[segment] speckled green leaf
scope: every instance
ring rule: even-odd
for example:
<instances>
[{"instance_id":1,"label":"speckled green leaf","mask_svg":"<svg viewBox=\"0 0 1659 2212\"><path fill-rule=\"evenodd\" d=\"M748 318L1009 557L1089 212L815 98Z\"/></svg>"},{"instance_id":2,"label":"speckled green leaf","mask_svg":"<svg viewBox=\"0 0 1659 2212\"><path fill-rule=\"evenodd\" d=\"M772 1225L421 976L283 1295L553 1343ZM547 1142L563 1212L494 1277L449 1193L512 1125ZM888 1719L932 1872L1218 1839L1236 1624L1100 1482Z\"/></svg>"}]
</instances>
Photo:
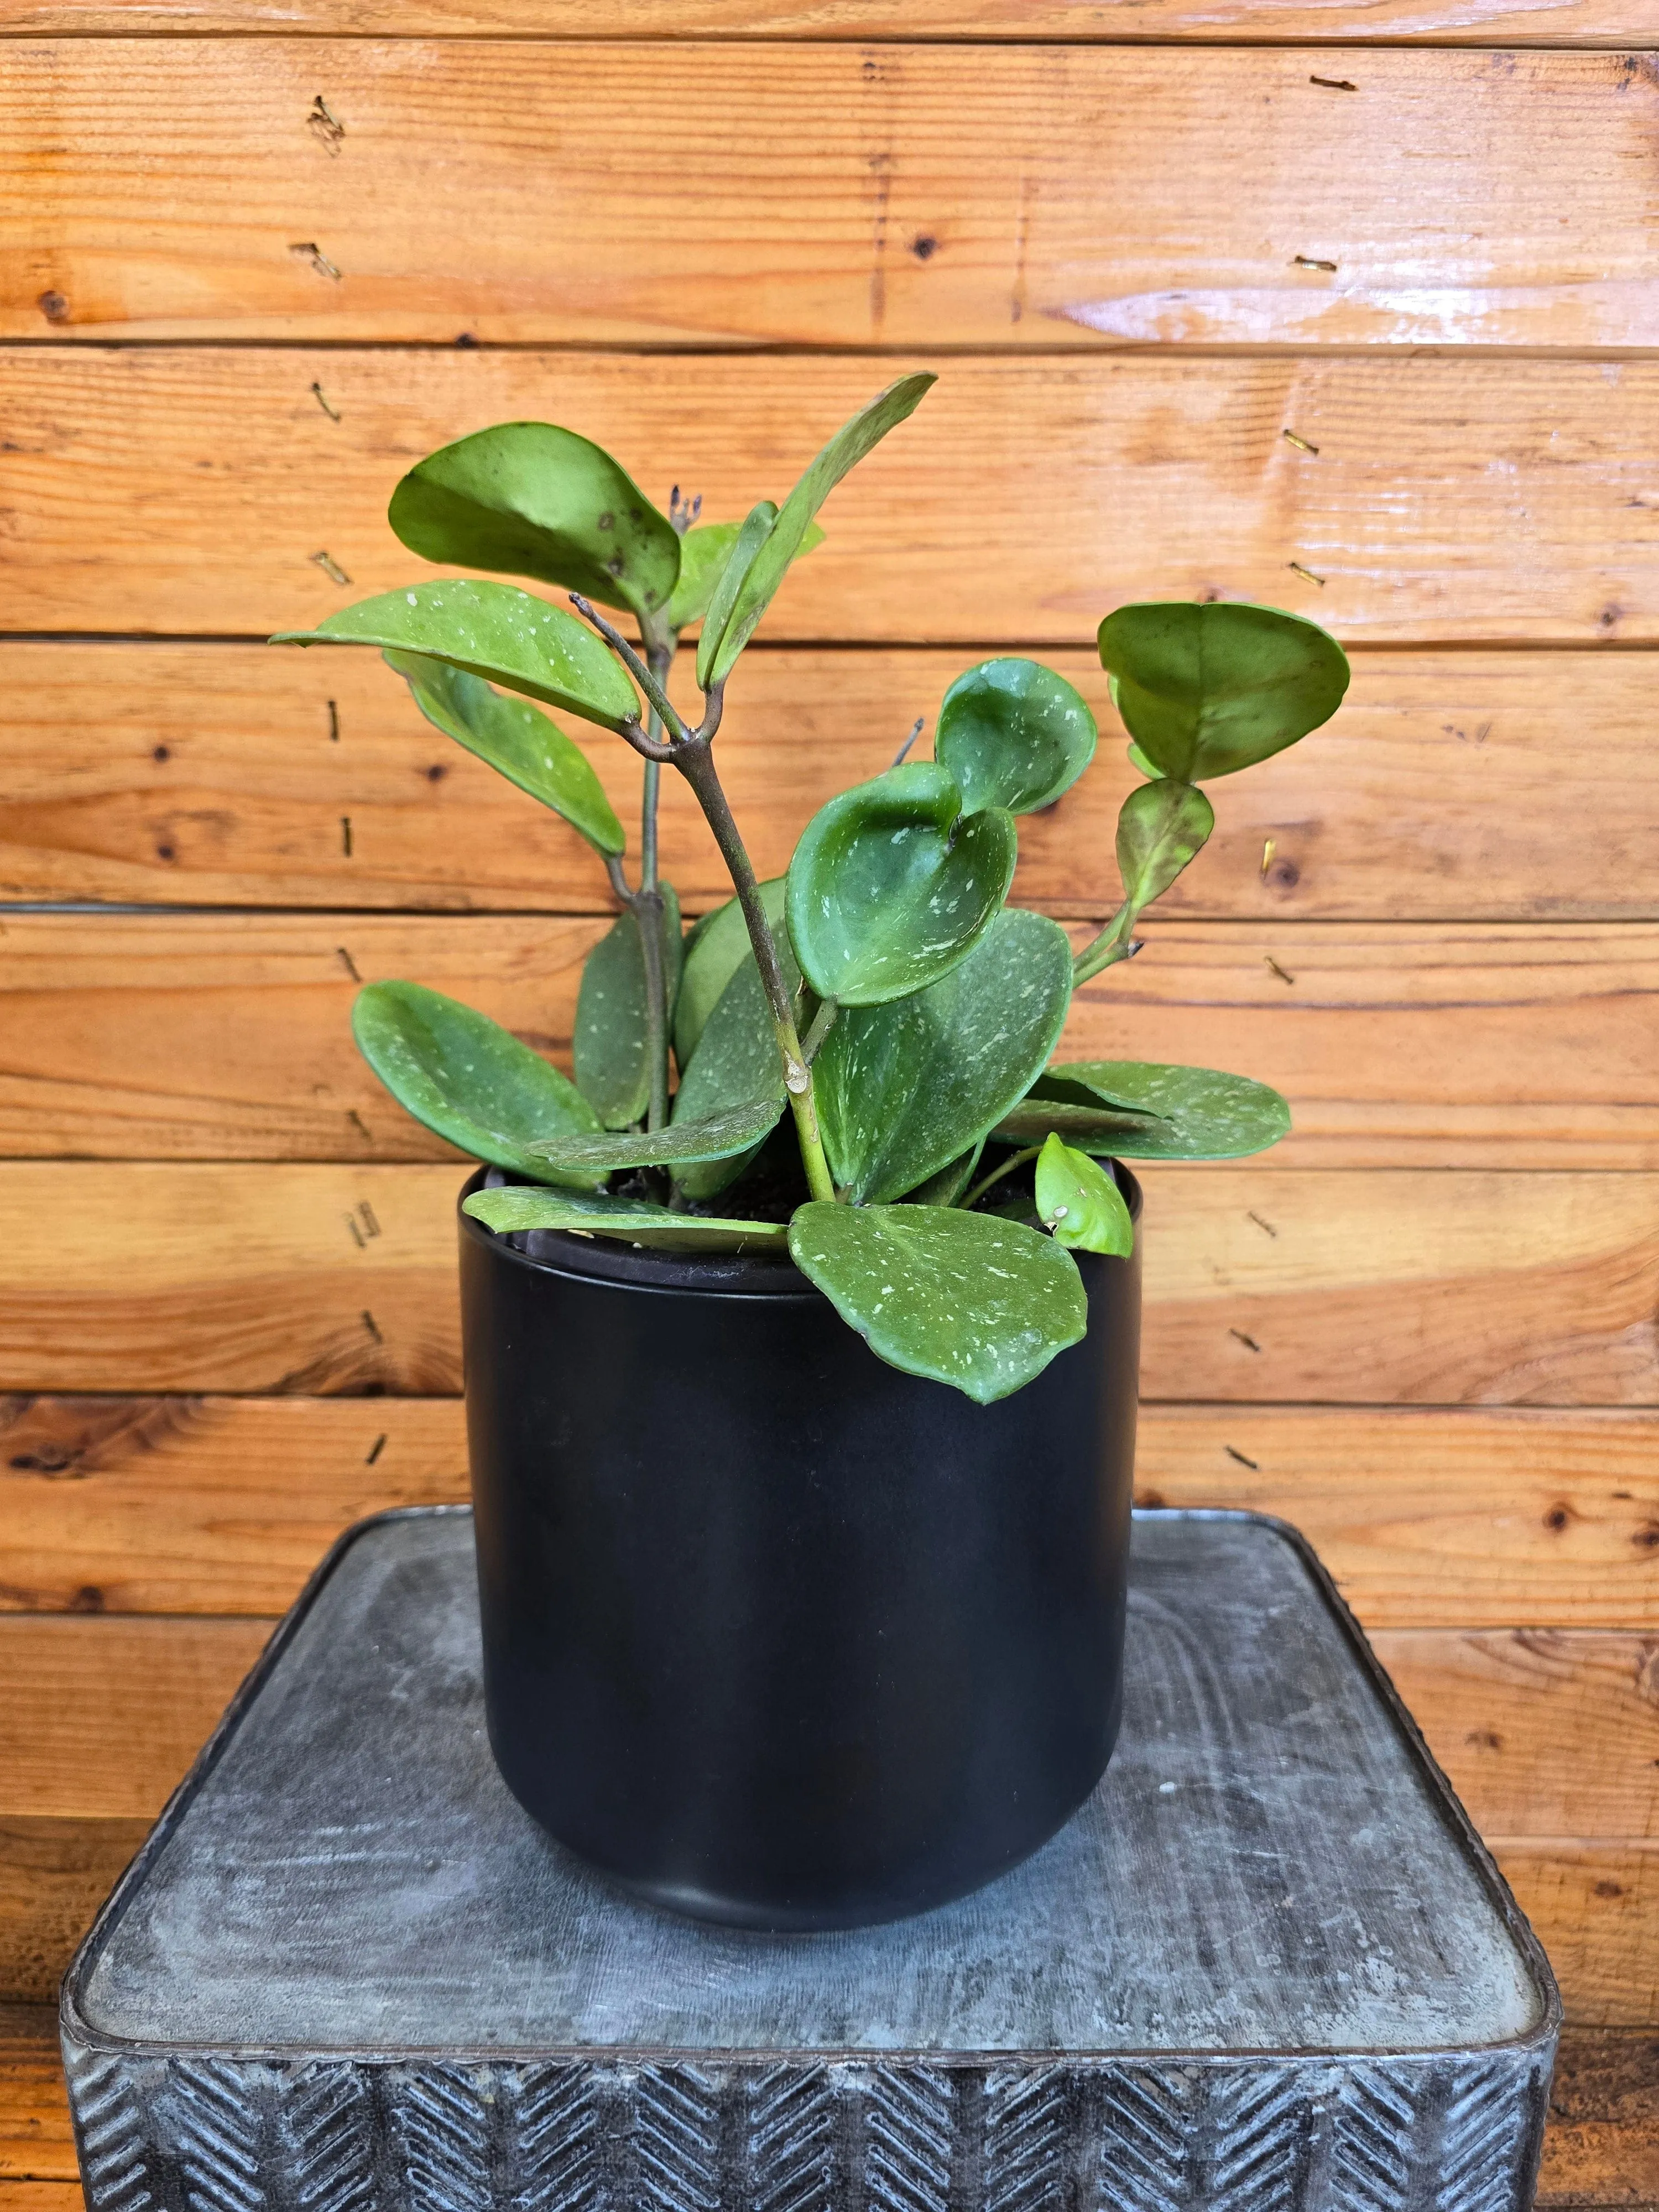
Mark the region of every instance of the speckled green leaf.
<instances>
[{"instance_id":1,"label":"speckled green leaf","mask_svg":"<svg viewBox=\"0 0 1659 2212\"><path fill-rule=\"evenodd\" d=\"M1136 787L1127 797L1120 811L1115 839L1115 854L1127 902L1136 914L1163 895L1201 848L1213 829L1214 813L1206 795L1193 786L1171 779L1161 779Z\"/></svg>"},{"instance_id":2,"label":"speckled green leaf","mask_svg":"<svg viewBox=\"0 0 1659 2212\"><path fill-rule=\"evenodd\" d=\"M574 1023L573 1059L578 1086L592 1104L605 1128L621 1129L646 1116L649 1099L651 1073L647 1047L647 985L640 931L635 914L624 911L589 954L584 967ZM668 1014L671 1024L679 977L682 937L679 905L672 886L663 881L663 952Z\"/></svg>"},{"instance_id":3,"label":"speckled green leaf","mask_svg":"<svg viewBox=\"0 0 1659 2212\"><path fill-rule=\"evenodd\" d=\"M849 1007L877 1006L920 990L950 971L982 936L1006 898L1017 860L1018 837L1012 817L1000 808L963 816L959 793L949 772L933 762L903 764L832 799L812 818L796 848L787 878L789 934L803 974L815 992Z\"/></svg>"},{"instance_id":4,"label":"speckled green leaf","mask_svg":"<svg viewBox=\"0 0 1659 2212\"><path fill-rule=\"evenodd\" d=\"M1049 1133L1058 1133L1085 1149L1097 1153L1115 1152L1137 1137L1157 1133L1161 1116L1097 1104L1085 1105L1042 1096L1040 1083L1031 1094L1005 1115L990 1133L996 1142L1027 1146L1042 1144Z\"/></svg>"},{"instance_id":5,"label":"speckled green leaf","mask_svg":"<svg viewBox=\"0 0 1659 2212\"><path fill-rule=\"evenodd\" d=\"M921 1185L980 1140L1022 1097L1045 1064L1063 1025L1070 1000L1071 955L1065 933L1052 920L1020 909L1005 909L967 958L926 991L879 1007L845 1009L824 1040L813 1066L820 1126L836 1182L861 1203L895 1200Z\"/></svg>"},{"instance_id":6,"label":"speckled green leaf","mask_svg":"<svg viewBox=\"0 0 1659 2212\"><path fill-rule=\"evenodd\" d=\"M749 574L776 522L778 509L771 500L757 501L738 527L731 550L713 587L701 632L696 659L696 677L700 688L707 690L714 684L722 638L731 623L737 599Z\"/></svg>"},{"instance_id":7,"label":"speckled green leaf","mask_svg":"<svg viewBox=\"0 0 1659 2212\"><path fill-rule=\"evenodd\" d=\"M435 727L492 766L510 781L558 813L604 855L620 855L625 848L625 835L598 777L580 749L540 710L520 698L506 698L477 677L425 654L386 652L383 658L407 682L416 706Z\"/></svg>"},{"instance_id":8,"label":"speckled green leaf","mask_svg":"<svg viewBox=\"0 0 1659 2212\"><path fill-rule=\"evenodd\" d=\"M1092 1061L1054 1064L1032 1087L1031 1108L1050 1100L1080 1109L1104 1107L1114 1124L1093 1133L1073 1121L1060 1132L1079 1150L1122 1158L1214 1159L1243 1157L1268 1148L1291 1128L1290 1108L1279 1092L1251 1079L1205 1068L1153 1063ZM1162 1118L1144 1127L1126 1129L1115 1117L1125 1108L1146 1110Z\"/></svg>"},{"instance_id":9,"label":"speckled green leaf","mask_svg":"<svg viewBox=\"0 0 1659 2212\"><path fill-rule=\"evenodd\" d=\"M613 730L639 717L639 702L626 676L599 637L571 614L514 586L464 578L435 582L373 598L331 616L315 630L275 634L272 643L363 646L426 655Z\"/></svg>"},{"instance_id":10,"label":"speckled green leaf","mask_svg":"<svg viewBox=\"0 0 1659 2212\"><path fill-rule=\"evenodd\" d=\"M664 617L667 628L677 632L704 618L727 564L743 526L734 521L705 526L688 532L682 540L680 574ZM805 536L797 557L811 550L823 541L824 532L813 524ZM766 502L770 515L775 516L775 507Z\"/></svg>"},{"instance_id":11,"label":"speckled green leaf","mask_svg":"<svg viewBox=\"0 0 1659 2212\"><path fill-rule=\"evenodd\" d=\"M981 1404L1008 1396L1041 1372L1058 1352L1083 1338L1088 1322L1085 1292L1074 1263L1051 1239L1022 1225L953 1209L902 1205L859 1208L818 1200L799 1208L790 1226L789 1247L795 1261L884 1361L904 1371L950 1384Z\"/></svg>"},{"instance_id":12,"label":"speckled green leaf","mask_svg":"<svg viewBox=\"0 0 1659 2212\"><path fill-rule=\"evenodd\" d=\"M478 431L431 454L402 478L393 495L387 517L398 538L422 557L442 564L531 576L645 617L670 600L681 569L680 540L674 528L609 453L577 433L544 422L515 422Z\"/></svg>"},{"instance_id":13,"label":"speckled green leaf","mask_svg":"<svg viewBox=\"0 0 1659 2212\"><path fill-rule=\"evenodd\" d=\"M1079 692L1056 672L1028 659L1005 657L987 660L958 678L944 696L935 731L934 756L958 783L965 811L999 806L1017 814L1033 811L1055 801L1089 766L1098 735L1093 716Z\"/></svg>"},{"instance_id":14,"label":"speckled green leaf","mask_svg":"<svg viewBox=\"0 0 1659 2212\"><path fill-rule=\"evenodd\" d=\"M351 1015L355 1038L364 1057L392 1096L422 1124L477 1159L549 1182L592 1188L597 1180L591 1170L558 1168L529 1149L533 1142L556 1133L592 1133L599 1127L592 1107L568 1079L500 1024L445 995L407 981L382 981L367 985L357 995Z\"/></svg>"},{"instance_id":15,"label":"speckled green leaf","mask_svg":"<svg viewBox=\"0 0 1659 2212\"><path fill-rule=\"evenodd\" d=\"M783 1112L783 1087L780 1081L776 1099L760 1098L697 1120L677 1121L665 1128L649 1133L642 1131L555 1137L534 1149L537 1158L563 1169L623 1170L643 1165L679 1166L690 1163L726 1158L751 1151L768 1135Z\"/></svg>"},{"instance_id":16,"label":"speckled green leaf","mask_svg":"<svg viewBox=\"0 0 1659 2212\"><path fill-rule=\"evenodd\" d=\"M1049 1135L1044 1142L1035 1169L1035 1196L1038 1216L1058 1243L1073 1249L1080 1249L1103 1255L1126 1256L1133 1251L1134 1233L1129 1210L1111 1175L1085 1152L1068 1147L1058 1135Z\"/></svg>"},{"instance_id":17,"label":"speckled green leaf","mask_svg":"<svg viewBox=\"0 0 1659 2212\"><path fill-rule=\"evenodd\" d=\"M969 1187L984 1151L983 1139L919 1185L905 1194L901 1203L945 1206L955 1205Z\"/></svg>"},{"instance_id":18,"label":"speckled green leaf","mask_svg":"<svg viewBox=\"0 0 1659 2212\"><path fill-rule=\"evenodd\" d=\"M649 1249L738 1252L787 1249L787 1224L677 1213L665 1206L639 1199L512 1187L475 1193L464 1201L463 1210L499 1233L549 1230L605 1237Z\"/></svg>"},{"instance_id":19,"label":"speckled green leaf","mask_svg":"<svg viewBox=\"0 0 1659 2212\"><path fill-rule=\"evenodd\" d=\"M781 1060L772 1014L751 951L745 951L702 1030L675 1099L674 1119L701 1119L760 1097L782 1098ZM675 1178L690 1198L701 1200L714 1195L741 1175L752 1155L741 1153L726 1159L686 1166ZM792 993L798 991L799 977L786 944L779 945L780 961Z\"/></svg>"},{"instance_id":20,"label":"speckled green leaf","mask_svg":"<svg viewBox=\"0 0 1659 2212\"><path fill-rule=\"evenodd\" d=\"M706 1022L733 975L750 954L750 942L741 904L735 897L701 919L685 940L684 963L676 1007L673 1039L677 1058L683 1070L690 1060ZM787 879L781 877L759 884L762 902L775 933L781 931ZM786 939L779 944L781 956L788 953Z\"/></svg>"},{"instance_id":21,"label":"speckled green leaf","mask_svg":"<svg viewBox=\"0 0 1659 2212\"><path fill-rule=\"evenodd\" d=\"M1337 641L1318 625L1285 611L1249 603L1136 603L1107 616L1098 629L1100 658L1115 679L1114 697L1130 738L1162 774L1192 783L1236 772L1282 750L1329 719L1341 702L1349 679L1348 662Z\"/></svg>"},{"instance_id":22,"label":"speckled green leaf","mask_svg":"<svg viewBox=\"0 0 1659 2212\"><path fill-rule=\"evenodd\" d=\"M724 680L748 641L793 561L806 549L807 534L818 509L836 485L893 428L911 413L936 379L931 373L914 373L894 382L841 428L816 457L789 495L746 571L727 620L724 621L712 667L714 681ZM700 652L699 682L704 681ZM713 611L706 631L714 629Z\"/></svg>"}]
</instances>

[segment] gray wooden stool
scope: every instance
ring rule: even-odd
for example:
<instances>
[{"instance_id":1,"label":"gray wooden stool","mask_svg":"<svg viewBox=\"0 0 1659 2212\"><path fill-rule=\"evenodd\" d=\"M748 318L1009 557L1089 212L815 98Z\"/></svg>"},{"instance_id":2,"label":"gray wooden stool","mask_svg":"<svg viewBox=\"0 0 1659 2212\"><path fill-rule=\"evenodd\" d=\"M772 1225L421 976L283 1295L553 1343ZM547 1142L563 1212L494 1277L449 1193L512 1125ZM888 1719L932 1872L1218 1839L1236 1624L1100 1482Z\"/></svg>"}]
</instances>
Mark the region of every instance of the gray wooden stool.
<instances>
[{"instance_id":1,"label":"gray wooden stool","mask_svg":"<svg viewBox=\"0 0 1659 2212\"><path fill-rule=\"evenodd\" d=\"M1534 1941L1321 1569L1292 1532L1249 1515L1151 1513L1136 1516L1127 1719L1109 1777L1066 1829L1030 1862L975 1896L920 1918L868 1931L778 1939L691 1924L631 1902L544 1838L498 1781L484 1741L470 1515L459 1508L382 1516L343 1539L289 1617L84 1944L64 1987L62 2040L92 2212L1518 2212L1530 2202L1559 2016L1555 1986Z\"/></svg>"}]
</instances>

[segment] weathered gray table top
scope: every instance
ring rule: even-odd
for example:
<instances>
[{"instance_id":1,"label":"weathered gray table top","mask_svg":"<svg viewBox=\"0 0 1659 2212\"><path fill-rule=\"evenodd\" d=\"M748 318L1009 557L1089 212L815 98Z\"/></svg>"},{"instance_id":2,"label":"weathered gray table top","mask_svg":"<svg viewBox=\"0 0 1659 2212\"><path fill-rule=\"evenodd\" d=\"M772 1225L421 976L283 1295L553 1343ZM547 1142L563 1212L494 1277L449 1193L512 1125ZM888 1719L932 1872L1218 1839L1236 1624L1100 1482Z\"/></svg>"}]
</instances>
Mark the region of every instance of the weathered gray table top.
<instances>
[{"instance_id":1,"label":"weathered gray table top","mask_svg":"<svg viewBox=\"0 0 1659 2212\"><path fill-rule=\"evenodd\" d=\"M369 1523L329 1574L160 1849L83 1960L74 1999L94 2036L249 2051L496 2053L586 2048L691 2051L1424 2052L1495 2045L1537 2030L1546 1998L1474 1855L1296 1546L1273 1526L1238 1516L1141 1515L1135 1528L1127 1714L1121 1746L1096 1796L1035 1859L974 1897L920 1918L868 1931L777 1939L683 1922L622 1896L544 1836L501 1784L484 1739L470 1516L455 1510Z\"/></svg>"}]
</instances>

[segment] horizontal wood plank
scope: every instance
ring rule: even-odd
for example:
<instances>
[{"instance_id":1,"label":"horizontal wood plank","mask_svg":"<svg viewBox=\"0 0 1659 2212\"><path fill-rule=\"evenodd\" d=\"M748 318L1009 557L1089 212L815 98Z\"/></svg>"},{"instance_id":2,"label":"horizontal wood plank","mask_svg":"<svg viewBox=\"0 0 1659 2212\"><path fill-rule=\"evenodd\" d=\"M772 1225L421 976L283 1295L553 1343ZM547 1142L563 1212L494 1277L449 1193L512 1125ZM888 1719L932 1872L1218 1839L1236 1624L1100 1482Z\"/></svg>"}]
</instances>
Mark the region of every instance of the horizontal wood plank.
<instances>
[{"instance_id":1,"label":"horizontal wood plank","mask_svg":"<svg viewBox=\"0 0 1659 2212\"><path fill-rule=\"evenodd\" d=\"M78 2175L54 2012L46 2006L0 2003L0 2183L75 2182ZM0 2206L12 2212L8 2198L0 2195Z\"/></svg>"},{"instance_id":2,"label":"horizontal wood plank","mask_svg":"<svg viewBox=\"0 0 1659 2212\"><path fill-rule=\"evenodd\" d=\"M1570 2019L1588 2027L1638 2027L1659 2020L1659 1847L1650 1844L1521 1843L1498 1839L1493 1853L1551 1960Z\"/></svg>"},{"instance_id":3,"label":"horizontal wood plank","mask_svg":"<svg viewBox=\"0 0 1659 2212\"><path fill-rule=\"evenodd\" d=\"M773 639L1085 643L1104 611L1129 599L1244 596L1315 615L1349 641L1638 641L1659 637L1659 490L1647 432L1659 405L1659 362L1402 358L1197 358L1168 355L951 359L923 408L826 507L827 542L785 582L767 626ZM14 630L250 634L311 623L357 596L402 586L421 570L383 520L398 475L429 448L490 422L531 415L568 422L611 448L659 498L677 481L723 517L786 489L825 434L908 363L901 356L556 354L526 350L23 347L0 356L5 622Z\"/></svg>"},{"instance_id":4,"label":"horizontal wood plank","mask_svg":"<svg viewBox=\"0 0 1659 2212\"><path fill-rule=\"evenodd\" d=\"M1140 1418L1137 1486L1143 1503L1245 1508L1273 1514L1304 1529L1362 1620L1372 1629L1534 1625L1659 1631L1659 1420L1645 1413L1144 1405ZM0 1400L0 1512L8 1533L0 1610L253 1614L285 1610L332 1539L354 1521L385 1508L454 1502L466 1497L466 1443L458 1399L49 1398Z\"/></svg>"},{"instance_id":5,"label":"horizontal wood plank","mask_svg":"<svg viewBox=\"0 0 1659 2212\"><path fill-rule=\"evenodd\" d=\"M564 825L459 747L444 745L374 658L237 645L31 643L0 641L0 898L331 907L608 911L609 894L591 850ZM1257 768L1210 787L1218 820L1209 846L1158 910L1191 918L1342 920L1659 920L1659 781L1651 773L1651 726L1659 655L1441 651L1357 654L1348 699L1324 731ZM917 715L931 718L970 652L780 649L752 652L731 690L718 744L722 778L762 875L781 872L811 813L846 784L880 772ZM1103 731L1095 766L1054 811L1024 819L1018 898L1060 915L1097 912L1110 889L1110 845L1117 808L1134 781L1096 653L1072 647L1044 655L1088 696ZM662 864L692 911L728 895L729 881L686 786L670 776L662 791ZM638 814L639 763L616 741L592 733L585 747L627 823ZM1591 740L1564 750L1567 726Z\"/></svg>"},{"instance_id":6,"label":"horizontal wood plank","mask_svg":"<svg viewBox=\"0 0 1659 2212\"><path fill-rule=\"evenodd\" d=\"M1374 1647L1473 1819L1484 1832L1511 1838L1577 1834L1659 1839L1659 1637L1528 1627L1503 1630L1389 1630L1372 1632Z\"/></svg>"},{"instance_id":7,"label":"horizontal wood plank","mask_svg":"<svg viewBox=\"0 0 1659 2212\"><path fill-rule=\"evenodd\" d=\"M1247 1166L1165 1168L1148 1174L1144 1392L1175 1401L1640 1405L1659 1402L1659 1177L1635 1174L1297 1170ZM319 1164L136 1164L100 1177L77 1164L0 1163L0 1242L9 1258L0 1296L0 1389L449 1394L459 1388L453 1215L459 1175L453 1167Z\"/></svg>"},{"instance_id":8,"label":"horizontal wood plank","mask_svg":"<svg viewBox=\"0 0 1659 2212\"><path fill-rule=\"evenodd\" d=\"M1659 72L1640 54L1374 52L1334 88L1301 49L1210 50L1172 69L1164 53L1132 46L672 44L651 61L676 98L672 181L650 163L617 161L638 118L641 54L633 43L137 40L63 41L13 48L0 112L0 337L279 338L613 344L1042 347L1108 344L1518 346L1568 350L1659 345L1659 268L1645 165L1659 113Z\"/></svg>"},{"instance_id":9,"label":"horizontal wood plank","mask_svg":"<svg viewBox=\"0 0 1659 2212\"><path fill-rule=\"evenodd\" d=\"M1273 1165L1395 1165L1659 1169L1659 1102L1643 1103L1646 1075L1659 1058L1659 925L1499 926L1152 923L1141 955L1080 991L1061 1048L1071 1055L1133 1057L1242 1067L1284 1091L1293 1108L1294 1133L1267 1158ZM581 964L605 923L594 920L179 914L14 915L0 922L0 1153L28 1157L430 1160L459 1157L392 1103L356 1051L348 1024L358 981L407 977L477 1006L567 1067Z\"/></svg>"},{"instance_id":10,"label":"horizontal wood plank","mask_svg":"<svg viewBox=\"0 0 1659 2212\"><path fill-rule=\"evenodd\" d=\"M665 39L937 40L1227 43L1288 41L1613 46L1648 44L1659 33L1650 0L1367 0L1362 11L1347 0L0 0L0 35L304 32L314 36L475 36Z\"/></svg>"},{"instance_id":11,"label":"horizontal wood plank","mask_svg":"<svg viewBox=\"0 0 1659 2212\"><path fill-rule=\"evenodd\" d=\"M150 1826L150 1818L85 1819L0 1815L0 2002L48 2002L56 2000L59 1983L76 1945L122 1870L140 1847Z\"/></svg>"}]
</instances>

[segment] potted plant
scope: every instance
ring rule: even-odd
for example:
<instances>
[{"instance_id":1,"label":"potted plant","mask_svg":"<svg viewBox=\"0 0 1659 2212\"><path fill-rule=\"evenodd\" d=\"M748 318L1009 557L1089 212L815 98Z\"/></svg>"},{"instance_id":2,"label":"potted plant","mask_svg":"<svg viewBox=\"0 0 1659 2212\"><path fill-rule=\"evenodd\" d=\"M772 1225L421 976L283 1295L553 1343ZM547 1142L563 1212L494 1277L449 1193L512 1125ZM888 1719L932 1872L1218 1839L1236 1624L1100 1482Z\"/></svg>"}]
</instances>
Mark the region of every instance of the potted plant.
<instances>
[{"instance_id":1,"label":"potted plant","mask_svg":"<svg viewBox=\"0 0 1659 2212\"><path fill-rule=\"evenodd\" d=\"M483 1164L460 1200L465 1357L491 1745L506 1781L551 1833L638 1893L680 1910L767 1929L836 1927L918 1911L987 1881L1049 1837L1098 1781L1118 1727L1139 1332L1138 1188L1123 1160L1237 1158L1276 1141L1289 1112L1265 1085L1201 1068L1054 1059L1074 985L1134 953L1137 918L1200 851L1214 821L1202 784L1267 757L1329 718L1348 680L1341 649L1316 625L1273 609L1229 603L1127 605L1104 618L1098 641L1141 781L1119 815L1116 910L1079 951L1054 921L1009 905L1019 816L1054 805L1091 763L1097 731L1078 691L1035 661L1000 656L967 671L944 696L932 749L833 799L805 826L785 878L758 883L719 779L715 745L727 684L785 574L817 541L817 512L838 481L921 402L931 376L895 382L830 440L782 504L708 525L675 496L662 513L606 453L569 430L536 422L500 424L431 454L398 484L389 517L402 542L429 561L562 586L571 606L495 580L436 580L370 599L279 641L380 648L429 721L560 814L600 855L621 911L586 963L576 1013L573 1081L486 1017L412 982L372 982L355 1003L356 1038L389 1091L425 1125ZM735 896L688 930L656 861L657 785L665 767L689 781L730 871ZM586 757L544 706L613 732L643 760L639 863ZM682 714L667 689L675 653L694 630L699 715ZM633 619L633 642L599 608Z\"/></svg>"}]
</instances>

